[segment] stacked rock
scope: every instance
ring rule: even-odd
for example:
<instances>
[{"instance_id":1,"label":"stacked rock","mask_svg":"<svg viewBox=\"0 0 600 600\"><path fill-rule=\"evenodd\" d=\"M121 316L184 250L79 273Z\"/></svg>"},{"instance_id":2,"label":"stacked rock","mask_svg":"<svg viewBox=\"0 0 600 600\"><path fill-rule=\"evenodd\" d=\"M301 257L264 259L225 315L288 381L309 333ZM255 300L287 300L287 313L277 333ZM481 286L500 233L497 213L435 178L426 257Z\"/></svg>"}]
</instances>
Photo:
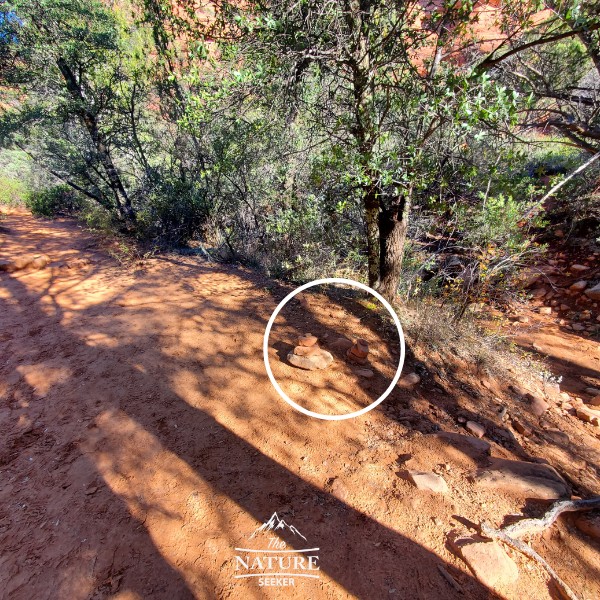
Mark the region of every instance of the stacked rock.
<instances>
[{"instance_id":1,"label":"stacked rock","mask_svg":"<svg viewBox=\"0 0 600 600\"><path fill-rule=\"evenodd\" d=\"M368 355L369 349L367 341L359 338L352 347L347 350L346 356L349 361L353 363L362 365L367 364L368 360Z\"/></svg>"},{"instance_id":2,"label":"stacked rock","mask_svg":"<svg viewBox=\"0 0 600 600\"><path fill-rule=\"evenodd\" d=\"M324 369L331 365L333 361L333 356L328 352L320 348L318 344L318 338L309 333L306 333L298 338L298 344L293 351L288 354L287 359L293 365L300 368L308 370Z\"/></svg>"}]
</instances>

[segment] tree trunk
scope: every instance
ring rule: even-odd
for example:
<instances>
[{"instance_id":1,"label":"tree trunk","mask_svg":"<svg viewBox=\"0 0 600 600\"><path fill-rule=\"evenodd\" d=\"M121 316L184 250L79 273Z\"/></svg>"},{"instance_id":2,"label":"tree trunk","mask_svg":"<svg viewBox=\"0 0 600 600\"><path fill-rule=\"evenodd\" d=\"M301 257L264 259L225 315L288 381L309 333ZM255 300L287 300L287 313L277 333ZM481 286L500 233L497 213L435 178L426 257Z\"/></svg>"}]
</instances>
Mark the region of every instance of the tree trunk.
<instances>
[{"instance_id":1,"label":"tree trunk","mask_svg":"<svg viewBox=\"0 0 600 600\"><path fill-rule=\"evenodd\" d=\"M364 189L364 202L367 239L368 273L368 283L370 287L374 288L378 285L379 279L380 256L379 227L379 200L376 187L373 183Z\"/></svg>"},{"instance_id":2,"label":"tree trunk","mask_svg":"<svg viewBox=\"0 0 600 600\"><path fill-rule=\"evenodd\" d=\"M63 58L58 58L57 64L65 81L67 89L78 105L76 110L91 138L101 163L107 176L109 185L114 196L117 209L122 216L131 221L135 221L135 213L121 179L108 150L102 133L99 128L96 116L87 108L83 92L72 70Z\"/></svg>"},{"instance_id":3,"label":"tree trunk","mask_svg":"<svg viewBox=\"0 0 600 600\"><path fill-rule=\"evenodd\" d=\"M379 215L380 257L378 290L388 301L393 302L396 297L401 275L401 270L405 245L407 234L408 218L410 207L410 194L401 197L388 208L384 208Z\"/></svg>"}]
</instances>

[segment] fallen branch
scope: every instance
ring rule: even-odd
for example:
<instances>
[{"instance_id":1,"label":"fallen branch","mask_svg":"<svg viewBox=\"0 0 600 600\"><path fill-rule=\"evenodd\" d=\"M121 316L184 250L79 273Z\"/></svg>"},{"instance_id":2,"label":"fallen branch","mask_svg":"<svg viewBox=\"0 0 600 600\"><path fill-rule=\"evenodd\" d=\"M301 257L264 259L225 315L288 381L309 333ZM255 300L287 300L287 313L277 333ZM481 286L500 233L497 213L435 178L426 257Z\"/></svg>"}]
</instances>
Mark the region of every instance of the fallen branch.
<instances>
[{"instance_id":1,"label":"fallen branch","mask_svg":"<svg viewBox=\"0 0 600 600\"><path fill-rule=\"evenodd\" d=\"M560 189L564 185L574 177L596 161L600 156L600 152L597 152L587 161L576 169L565 178L555 185L539 200L528 211L522 218L521 221L529 220L537 214L541 209L544 202Z\"/></svg>"},{"instance_id":2,"label":"fallen branch","mask_svg":"<svg viewBox=\"0 0 600 600\"><path fill-rule=\"evenodd\" d=\"M522 536L543 531L551 526L562 513L591 510L600 508L600 496L587 500L561 501L556 503L547 511L543 517L536 519L525 519L501 529L496 529L486 522L482 522L480 526L481 535L490 539L498 540L527 556L542 566L554 581L565 598L569 600L578 600L578 598L545 560L532 548L517 538Z\"/></svg>"}]
</instances>

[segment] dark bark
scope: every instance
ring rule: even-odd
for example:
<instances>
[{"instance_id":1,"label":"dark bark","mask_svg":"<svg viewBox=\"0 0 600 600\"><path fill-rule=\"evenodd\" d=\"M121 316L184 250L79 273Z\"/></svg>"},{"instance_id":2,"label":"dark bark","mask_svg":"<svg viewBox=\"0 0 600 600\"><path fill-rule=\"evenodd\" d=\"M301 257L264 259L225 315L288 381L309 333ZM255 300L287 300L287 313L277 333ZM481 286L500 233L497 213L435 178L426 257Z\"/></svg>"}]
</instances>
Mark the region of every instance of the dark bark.
<instances>
[{"instance_id":1,"label":"dark bark","mask_svg":"<svg viewBox=\"0 0 600 600\"><path fill-rule=\"evenodd\" d=\"M378 285L379 279L380 248L379 239L379 200L376 188L374 184L364 188L364 203L367 240L368 272L368 283L370 287L374 288Z\"/></svg>"},{"instance_id":2,"label":"dark bark","mask_svg":"<svg viewBox=\"0 0 600 600\"><path fill-rule=\"evenodd\" d=\"M379 283L377 289L388 301L393 302L396 297L401 275L401 270L406 239L407 235L408 217L410 206L410 194L398 198L390 207L383 208L379 214L380 259L379 268Z\"/></svg>"},{"instance_id":3,"label":"dark bark","mask_svg":"<svg viewBox=\"0 0 600 600\"><path fill-rule=\"evenodd\" d=\"M135 214L129 197L111 157L102 133L99 127L96 115L86 107L85 98L78 81L70 67L63 58L57 58L57 64L66 84L67 89L76 102L76 112L89 133L101 164L105 172L112 192L114 196L117 209L122 216L130 220L135 220Z\"/></svg>"}]
</instances>

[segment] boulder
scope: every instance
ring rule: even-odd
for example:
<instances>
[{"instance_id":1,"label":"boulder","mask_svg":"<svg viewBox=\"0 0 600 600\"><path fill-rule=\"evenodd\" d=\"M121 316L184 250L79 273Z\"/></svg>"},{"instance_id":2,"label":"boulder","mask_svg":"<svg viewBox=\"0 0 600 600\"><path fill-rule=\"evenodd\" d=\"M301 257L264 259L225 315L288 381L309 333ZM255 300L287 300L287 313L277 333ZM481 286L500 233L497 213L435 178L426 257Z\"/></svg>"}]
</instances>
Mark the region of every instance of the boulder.
<instances>
[{"instance_id":1,"label":"boulder","mask_svg":"<svg viewBox=\"0 0 600 600\"><path fill-rule=\"evenodd\" d=\"M600 300L600 283L599 283L593 287L586 290L585 291L586 296L593 300Z\"/></svg>"},{"instance_id":2,"label":"boulder","mask_svg":"<svg viewBox=\"0 0 600 600\"><path fill-rule=\"evenodd\" d=\"M408 477L418 489L444 494L448 492L448 487L443 477L434 473L408 470Z\"/></svg>"},{"instance_id":3,"label":"boulder","mask_svg":"<svg viewBox=\"0 0 600 600\"><path fill-rule=\"evenodd\" d=\"M532 297L532 298L537 299L543 298L546 294L547 293L546 289L542 288L534 288L530 293Z\"/></svg>"},{"instance_id":4,"label":"boulder","mask_svg":"<svg viewBox=\"0 0 600 600\"><path fill-rule=\"evenodd\" d=\"M456 536L451 534L448 538L450 546L455 553L463 559L480 582L493 590L499 586L505 586L513 584L518 578L519 574L517 566L500 545L494 541L487 541L479 536Z\"/></svg>"},{"instance_id":5,"label":"boulder","mask_svg":"<svg viewBox=\"0 0 600 600\"><path fill-rule=\"evenodd\" d=\"M570 498L571 492L569 486L554 468L549 465L496 458L492 458L489 467L479 469L474 478L476 485L527 499L554 500L565 498Z\"/></svg>"}]
</instances>

